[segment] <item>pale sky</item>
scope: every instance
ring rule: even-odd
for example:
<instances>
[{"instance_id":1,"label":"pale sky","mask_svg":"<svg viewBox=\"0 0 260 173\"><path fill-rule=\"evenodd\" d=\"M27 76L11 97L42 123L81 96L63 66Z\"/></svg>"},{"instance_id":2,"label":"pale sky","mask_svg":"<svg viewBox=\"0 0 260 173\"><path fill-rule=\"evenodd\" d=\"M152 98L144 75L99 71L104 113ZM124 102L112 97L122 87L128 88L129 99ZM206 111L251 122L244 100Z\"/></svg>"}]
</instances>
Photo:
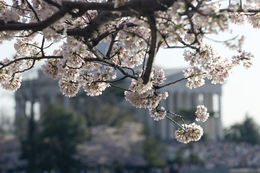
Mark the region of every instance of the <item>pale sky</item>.
<instances>
[{"instance_id":1,"label":"pale sky","mask_svg":"<svg viewBox=\"0 0 260 173\"><path fill-rule=\"evenodd\" d=\"M238 27L234 27L234 32L233 36L237 34L244 34L246 37L245 43L243 47L245 50L250 51L255 55L253 62L253 67L247 70L240 68L236 68L229 78L225 85L223 85L222 108L222 121L225 127L230 125L236 122L242 121L247 113L251 116L260 124L260 48L259 44L260 36L260 30L253 29L248 26L240 26ZM182 50L163 49L165 50L160 50L156 58L156 65L159 65L165 68L178 68L187 66L187 63L184 62L182 55ZM14 101L10 99L11 92L4 91L0 89L0 111L9 111L9 114L13 114ZM1 55L0 59L10 56L14 51L12 44L8 43L3 43L0 47ZM231 57L231 52L225 49L225 48L214 43L214 47L216 48L218 53L223 56ZM221 35L214 38L221 40L225 39Z\"/></svg>"}]
</instances>

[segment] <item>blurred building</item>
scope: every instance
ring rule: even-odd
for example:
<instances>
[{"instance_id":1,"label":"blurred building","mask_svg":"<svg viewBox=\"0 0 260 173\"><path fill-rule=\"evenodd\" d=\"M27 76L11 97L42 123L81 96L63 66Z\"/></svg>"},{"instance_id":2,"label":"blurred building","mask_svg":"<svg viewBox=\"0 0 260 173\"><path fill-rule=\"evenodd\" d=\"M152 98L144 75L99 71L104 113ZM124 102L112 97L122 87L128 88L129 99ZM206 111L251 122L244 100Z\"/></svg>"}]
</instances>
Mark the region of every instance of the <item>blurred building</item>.
<instances>
[{"instance_id":1,"label":"blurred building","mask_svg":"<svg viewBox=\"0 0 260 173\"><path fill-rule=\"evenodd\" d=\"M223 138L223 131L221 121L221 103L222 85L213 85L207 80L205 85L202 87L190 90L189 88L185 87L186 81L184 80L175 84L163 89L169 91L169 98L162 104L169 110L176 113L183 114L181 113L188 114L186 113L194 114L197 105L202 104L206 105L211 115L209 119L206 123L203 123L205 133L209 140L218 140ZM67 108L72 108L75 110L82 110L85 106L86 108L87 100L91 98L83 94L78 94L78 96L72 98L64 97L61 93L58 86L57 81L50 79L40 71L38 73L38 77L30 80L25 80L19 90L15 94L15 101L16 105L15 114L16 119L19 119L19 116L30 115L33 113L35 119L39 118L41 113L43 112L50 103L56 103L64 105ZM157 122L152 119L148 114L144 118L150 128L153 135L164 141L170 140L174 138L174 125L167 119ZM179 79L183 78L182 70L167 70L166 73L167 79L166 83L171 81L175 81ZM121 101L117 101L117 104L126 106L130 106L130 104ZM107 98L93 97L91 99L109 99ZM139 108L139 114L144 114ZM111 102L111 99L106 101Z\"/></svg>"}]
</instances>

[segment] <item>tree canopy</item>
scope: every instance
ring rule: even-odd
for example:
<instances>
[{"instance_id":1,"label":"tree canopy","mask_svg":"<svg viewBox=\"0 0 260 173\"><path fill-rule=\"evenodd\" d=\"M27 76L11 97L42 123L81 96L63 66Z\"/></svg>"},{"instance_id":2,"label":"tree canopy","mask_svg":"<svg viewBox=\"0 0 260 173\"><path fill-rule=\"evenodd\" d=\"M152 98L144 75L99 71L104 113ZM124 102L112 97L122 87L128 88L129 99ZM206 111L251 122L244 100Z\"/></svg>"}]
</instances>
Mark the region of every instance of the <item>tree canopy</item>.
<instances>
[{"instance_id":1,"label":"tree canopy","mask_svg":"<svg viewBox=\"0 0 260 173\"><path fill-rule=\"evenodd\" d=\"M260 144L260 129L259 125L255 123L255 122L251 117L247 116L246 116L245 120L241 123L237 123L233 125L225 131L225 138L228 140L238 142L246 142L252 144Z\"/></svg>"},{"instance_id":2,"label":"tree canopy","mask_svg":"<svg viewBox=\"0 0 260 173\"><path fill-rule=\"evenodd\" d=\"M22 142L22 157L28 160L28 172L34 172L37 170L41 170L50 171L54 169L64 172L74 172L80 166L80 162L76 159L76 150L78 145L86 140L88 136L88 130L86 125L86 121L83 115L79 115L72 111L68 110L56 105L52 105L44 112L38 125L38 130L35 132L33 144L32 145L30 139ZM29 160L32 158L31 154L34 154L33 160Z\"/></svg>"},{"instance_id":3,"label":"tree canopy","mask_svg":"<svg viewBox=\"0 0 260 173\"><path fill-rule=\"evenodd\" d=\"M228 48L238 50L237 54L232 57L220 57L207 41L208 35L231 31L231 23L240 24L248 22L255 28L260 28L260 1L250 0L231 0L224 2L217 0L91 0L87 1L51 0L0 0L0 33L1 43L6 40L15 40L14 47L17 53L11 58L0 61L0 82L2 87L9 90L16 90L20 87L22 79L20 74L33 68L39 61L45 60L42 70L49 76L55 79L59 79L59 86L62 93L67 96L74 97L82 86L87 95L92 96L100 95L108 87L116 87L124 90L125 97L134 107L149 109L151 117L157 120L168 118L180 128L175 133L178 141L186 143L199 140L203 132L202 128L194 123L181 125L173 120L177 115L160 106L161 101L168 98L168 93L160 90L183 80L187 80L187 87L193 88L205 85L205 79L211 80L213 84L223 83L235 66L242 64L247 68L251 66L252 54L241 49L243 37L236 37L223 42ZM184 71L184 78L164 84L165 79L164 70L152 67L157 51L162 47L170 49L184 49L183 58L192 66ZM205 121L208 116L207 110L204 106L199 105L195 114L197 121ZM132 80L129 88L118 87L117 82L128 78ZM102 43L106 43L105 51L101 51L98 47Z\"/></svg>"}]
</instances>

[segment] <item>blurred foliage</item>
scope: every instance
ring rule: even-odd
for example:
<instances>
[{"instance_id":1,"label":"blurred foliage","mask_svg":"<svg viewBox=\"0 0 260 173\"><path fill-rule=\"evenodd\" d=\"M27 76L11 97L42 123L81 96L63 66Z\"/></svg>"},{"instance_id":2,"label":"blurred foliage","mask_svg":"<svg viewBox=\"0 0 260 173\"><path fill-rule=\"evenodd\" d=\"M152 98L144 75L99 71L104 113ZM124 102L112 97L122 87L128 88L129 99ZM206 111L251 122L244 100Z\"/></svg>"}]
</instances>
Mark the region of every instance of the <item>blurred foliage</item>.
<instances>
[{"instance_id":1,"label":"blurred foliage","mask_svg":"<svg viewBox=\"0 0 260 173\"><path fill-rule=\"evenodd\" d=\"M189 163L194 164L198 164L202 162L198 154L196 153L191 153L189 157Z\"/></svg>"},{"instance_id":2,"label":"blurred foliage","mask_svg":"<svg viewBox=\"0 0 260 173\"><path fill-rule=\"evenodd\" d=\"M148 136L147 135L145 141L144 139L143 148L143 156L147 163L147 166L150 167L162 167L166 165L167 164L166 160L162 158L162 155L165 150L165 146L156 139Z\"/></svg>"},{"instance_id":3,"label":"blurred foliage","mask_svg":"<svg viewBox=\"0 0 260 173\"><path fill-rule=\"evenodd\" d=\"M75 158L76 152L76 146L80 143L84 141L88 136L88 130L86 124L87 124L84 116L76 114L76 113L70 110L66 110L62 107L55 105L51 105L42 115L40 121L38 125L38 129L35 133L33 140L33 146L31 140L27 139L22 142L22 157L25 159L32 158L30 154L34 153L34 160L32 165L28 165L28 171L33 173L36 169L41 170L59 170L66 173L73 172L80 166L80 162ZM27 163L31 163L31 161Z\"/></svg>"},{"instance_id":4,"label":"blurred foliage","mask_svg":"<svg viewBox=\"0 0 260 173\"><path fill-rule=\"evenodd\" d=\"M245 120L241 123L237 123L226 129L225 130L225 139L230 141L239 142L246 142L252 144L260 144L260 128L251 117L247 116L246 116Z\"/></svg>"},{"instance_id":5,"label":"blurred foliage","mask_svg":"<svg viewBox=\"0 0 260 173\"><path fill-rule=\"evenodd\" d=\"M14 126L15 126L14 133L17 137L20 140L24 140L26 139L28 124L29 124L28 117L24 116L17 116L15 117Z\"/></svg>"},{"instance_id":6,"label":"blurred foliage","mask_svg":"<svg viewBox=\"0 0 260 173\"><path fill-rule=\"evenodd\" d=\"M199 155L198 154L193 152L188 152L194 147L193 143L190 143L185 145L176 152L176 156L174 160L171 162L179 165L196 164L202 164L203 162Z\"/></svg>"},{"instance_id":7,"label":"blurred foliage","mask_svg":"<svg viewBox=\"0 0 260 173\"><path fill-rule=\"evenodd\" d=\"M134 112L130 110L132 109L122 108L108 103L104 103L100 105L98 109L97 110L96 104L92 102L87 105L86 104L85 111L84 115L85 115L87 120L88 126L95 126L99 125L114 126L121 126L124 122L128 122L133 120L133 116Z\"/></svg>"}]
</instances>

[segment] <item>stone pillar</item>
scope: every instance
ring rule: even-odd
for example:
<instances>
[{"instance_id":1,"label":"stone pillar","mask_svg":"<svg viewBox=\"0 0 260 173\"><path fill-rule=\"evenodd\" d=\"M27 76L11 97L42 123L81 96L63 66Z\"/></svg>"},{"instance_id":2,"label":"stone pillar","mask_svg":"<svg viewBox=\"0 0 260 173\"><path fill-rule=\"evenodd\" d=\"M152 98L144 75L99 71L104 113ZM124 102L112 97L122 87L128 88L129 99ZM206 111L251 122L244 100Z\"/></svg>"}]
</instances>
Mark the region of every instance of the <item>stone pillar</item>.
<instances>
[{"instance_id":1,"label":"stone pillar","mask_svg":"<svg viewBox=\"0 0 260 173\"><path fill-rule=\"evenodd\" d=\"M205 105L205 98L203 93L199 93L197 99L197 104L200 105L202 104Z\"/></svg>"},{"instance_id":2,"label":"stone pillar","mask_svg":"<svg viewBox=\"0 0 260 173\"><path fill-rule=\"evenodd\" d=\"M215 141L216 139L216 121L214 117L212 116L207 120L206 125L206 131L208 135L208 138L211 140ZM208 112L212 112L213 110L213 98L211 93L206 93L208 94L204 94L205 106L207 107L208 111Z\"/></svg>"},{"instance_id":3,"label":"stone pillar","mask_svg":"<svg viewBox=\"0 0 260 173\"><path fill-rule=\"evenodd\" d=\"M177 102L178 108L177 106L178 111L183 110L187 109L186 108L186 93L182 92L178 92L180 93L177 93Z\"/></svg>"},{"instance_id":4,"label":"stone pillar","mask_svg":"<svg viewBox=\"0 0 260 173\"><path fill-rule=\"evenodd\" d=\"M183 110L187 110L188 108L188 98L187 93L183 92L185 93L182 93L182 105L181 106Z\"/></svg>"},{"instance_id":5,"label":"stone pillar","mask_svg":"<svg viewBox=\"0 0 260 173\"><path fill-rule=\"evenodd\" d=\"M44 98L43 97L39 97L40 109L40 114L41 114L45 111L45 107L46 103L44 102Z\"/></svg>"},{"instance_id":6,"label":"stone pillar","mask_svg":"<svg viewBox=\"0 0 260 173\"><path fill-rule=\"evenodd\" d=\"M207 107L208 111L212 112L213 110L213 98L211 93L206 93L208 94L204 94L204 99L205 97L204 101L205 100L204 102L206 107Z\"/></svg>"},{"instance_id":7,"label":"stone pillar","mask_svg":"<svg viewBox=\"0 0 260 173\"><path fill-rule=\"evenodd\" d=\"M218 94L218 105L219 109L218 124L218 135L219 139L223 140L222 139L224 138L224 134L222 124L222 110L221 103L222 105L221 100L221 96L222 95Z\"/></svg>"},{"instance_id":8,"label":"stone pillar","mask_svg":"<svg viewBox=\"0 0 260 173\"><path fill-rule=\"evenodd\" d=\"M155 123L153 119L154 118L151 118L148 109L147 111L147 116L146 117L147 121L145 121L149 124L147 124L149 129L150 135L153 137L157 136L156 135L156 130Z\"/></svg>"},{"instance_id":9,"label":"stone pillar","mask_svg":"<svg viewBox=\"0 0 260 173\"><path fill-rule=\"evenodd\" d=\"M25 116L25 102L26 102L24 98L20 97L16 97L15 102L15 117L20 116Z\"/></svg>"},{"instance_id":10,"label":"stone pillar","mask_svg":"<svg viewBox=\"0 0 260 173\"><path fill-rule=\"evenodd\" d=\"M175 106L176 103L174 101L175 93L171 92L169 94L168 100L167 104L168 102L169 111L174 112L175 112L176 109ZM171 121L167 119L167 137L168 141L170 139L172 139L172 135L174 130L172 124L172 122Z\"/></svg>"},{"instance_id":11,"label":"stone pillar","mask_svg":"<svg viewBox=\"0 0 260 173\"><path fill-rule=\"evenodd\" d=\"M159 130L158 128L159 132L159 135L162 140L166 140L167 138L167 120L165 119L161 120L160 120L157 122L159 126ZM162 102L161 106L166 108L167 106L167 104L168 100L164 101L166 102Z\"/></svg>"},{"instance_id":12,"label":"stone pillar","mask_svg":"<svg viewBox=\"0 0 260 173\"><path fill-rule=\"evenodd\" d=\"M198 93L192 93L191 96L191 107L192 109L196 109L196 108L198 104Z\"/></svg>"},{"instance_id":13,"label":"stone pillar","mask_svg":"<svg viewBox=\"0 0 260 173\"><path fill-rule=\"evenodd\" d=\"M174 111L177 112L179 111L179 107L180 103L179 98L180 93L176 92L174 92L174 101L173 99L174 107Z\"/></svg>"},{"instance_id":14,"label":"stone pillar","mask_svg":"<svg viewBox=\"0 0 260 173\"><path fill-rule=\"evenodd\" d=\"M20 138L24 138L26 135L26 129L27 127L25 121L22 121L25 119L26 113L25 111L26 107L26 100L24 96L21 91L18 96L16 94L15 99L15 117L14 121L15 127L15 134Z\"/></svg>"}]
</instances>

